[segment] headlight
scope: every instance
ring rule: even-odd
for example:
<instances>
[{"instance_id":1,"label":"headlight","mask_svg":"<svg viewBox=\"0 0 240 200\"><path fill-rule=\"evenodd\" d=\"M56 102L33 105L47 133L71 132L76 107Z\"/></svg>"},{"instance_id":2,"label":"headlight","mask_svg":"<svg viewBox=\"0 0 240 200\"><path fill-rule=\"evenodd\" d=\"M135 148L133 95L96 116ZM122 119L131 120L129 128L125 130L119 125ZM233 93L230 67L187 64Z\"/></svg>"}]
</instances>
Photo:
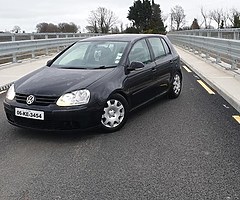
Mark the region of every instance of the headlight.
<instances>
[{"instance_id":1,"label":"headlight","mask_svg":"<svg viewBox=\"0 0 240 200\"><path fill-rule=\"evenodd\" d=\"M59 106L73 106L86 104L88 103L90 98L90 94L89 90L85 89L82 90L74 91L73 92L62 95L58 100L56 104Z\"/></svg>"},{"instance_id":2,"label":"headlight","mask_svg":"<svg viewBox=\"0 0 240 200\"><path fill-rule=\"evenodd\" d=\"M15 97L15 93L14 84L12 84L8 90L7 95L6 93L6 98L9 100L13 100Z\"/></svg>"}]
</instances>

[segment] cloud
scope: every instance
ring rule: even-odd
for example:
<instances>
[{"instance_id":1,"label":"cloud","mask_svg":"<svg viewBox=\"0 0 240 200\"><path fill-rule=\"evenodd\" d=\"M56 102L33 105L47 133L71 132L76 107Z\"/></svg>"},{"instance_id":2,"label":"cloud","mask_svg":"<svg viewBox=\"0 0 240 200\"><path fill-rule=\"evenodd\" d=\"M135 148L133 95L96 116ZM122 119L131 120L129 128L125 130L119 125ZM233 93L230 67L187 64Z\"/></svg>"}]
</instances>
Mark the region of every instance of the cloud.
<instances>
[{"instance_id":1,"label":"cloud","mask_svg":"<svg viewBox=\"0 0 240 200\"><path fill-rule=\"evenodd\" d=\"M81 2L78 0L62 0L54 1L44 0L37 2L30 0L20 0L22 1L17 1L12 4L7 4L0 7L0 30L10 30L16 25L20 26L22 30L29 32L35 31L35 28L38 23L44 22L53 23L57 24L61 22L73 22L83 28L87 25L87 19L91 10L95 10L100 6L105 7L113 11L118 16L121 21L127 21L126 17L128 8L131 3L127 0L123 0L119 2L115 2L108 0L102 0L100 5L99 1L93 0L90 2Z\"/></svg>"},{"instance_id":2,"label":"cloud","mask_svg":"<svg viewBox=\"0 0 240 200\"><path fill-rule=\"evenodd\" d=\"M117 15L119 19L124 25L130 23L126 18L128 13L129 7L133 5L134 0L122 0L118 1L108 0L93 0L89 1L69 0L60 0L56 1L44 0L38 1L26 0L16 1L13 3L7 3L3 0L0 0L0 30L10 30L16 25L20 26L24 30L28 32L35 31L36 24L43 22L49 22L57 24L61 22L73 22L83 28L87 25L87 19L91 10L95 10L100 6L111 10ZM190 23L193 21L193 18L201 18L200 9L202 5L208 9L216 9L216 5L220 8L225 8L225 0L202 0L193 4L191 0L165 1L155 0L155 3L159 4L162 11L165 15L169 14L172 7L176 5L181 5L183 8L187 17L187 22ZM232 0L226 5L229 9L234 7L238 10L240 10L240 5L237 0Z\"/></svg>"}]
</instances>

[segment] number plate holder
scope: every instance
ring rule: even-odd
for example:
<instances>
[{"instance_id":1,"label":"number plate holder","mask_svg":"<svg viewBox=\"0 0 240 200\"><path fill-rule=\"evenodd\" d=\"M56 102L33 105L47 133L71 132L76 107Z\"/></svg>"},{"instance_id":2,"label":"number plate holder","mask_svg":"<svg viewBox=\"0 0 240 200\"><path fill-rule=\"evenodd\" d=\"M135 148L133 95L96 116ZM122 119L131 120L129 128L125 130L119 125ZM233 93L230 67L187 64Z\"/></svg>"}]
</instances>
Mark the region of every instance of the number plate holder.
<instances>
[{"instance_id":1,"label":"number plate holder","mask_svg":"<svg viewBox=\"0 0 240 200\"><path fill-rule=\"evenodd\" d=\"M26 118L40 120L44 120L44 113L43 111L39 111L26 109L19 108L15 108L15 116Z\"/></svg>"}]
</instances>

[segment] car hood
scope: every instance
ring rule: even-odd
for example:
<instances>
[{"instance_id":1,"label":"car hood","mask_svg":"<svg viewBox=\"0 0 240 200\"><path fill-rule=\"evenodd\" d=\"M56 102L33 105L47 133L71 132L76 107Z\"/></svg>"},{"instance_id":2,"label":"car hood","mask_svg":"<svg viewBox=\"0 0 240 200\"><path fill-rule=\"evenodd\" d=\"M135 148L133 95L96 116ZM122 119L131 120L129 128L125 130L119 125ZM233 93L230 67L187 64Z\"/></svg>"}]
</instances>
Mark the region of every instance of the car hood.
<instances>
[{"instance_id":1,"label":"car hood","mask_svg":"<svg viewBox=\"0 0 240 200\"><path fill-rule=\"evenodd\" d=\"M17 93L25 94L44 95L56 96L60 96L65 93L76 90L86 88L109 73L115 69L94 69L90 70L84 69L63 69L51 67L44 67L31 73L27 75L15 82L15 89Z\"/></svg>"}]
</instances>

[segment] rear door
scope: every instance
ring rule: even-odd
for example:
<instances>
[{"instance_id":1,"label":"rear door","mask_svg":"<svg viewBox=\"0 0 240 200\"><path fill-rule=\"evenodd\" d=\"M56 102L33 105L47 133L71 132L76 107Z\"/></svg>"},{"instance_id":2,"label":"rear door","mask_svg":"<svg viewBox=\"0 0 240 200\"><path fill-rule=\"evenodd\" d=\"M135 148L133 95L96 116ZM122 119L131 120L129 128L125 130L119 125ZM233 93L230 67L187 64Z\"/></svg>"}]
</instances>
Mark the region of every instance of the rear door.
<instances>
[{"instance_id":1,"label":"rear door","mask_svg":"<svg viewBox=\"0 0 240 200\"><path fill-rule=\"evenodd\" d=\"M148 39L153 55L156 66L156 70L154 74L154 78L155 86L154 86L156 94L160 94L166 92L170 86L171 76L173 68L173 64L172 55L168 46L164 39L160 37L152 37Z\"/></svg>"}]
</instances>

